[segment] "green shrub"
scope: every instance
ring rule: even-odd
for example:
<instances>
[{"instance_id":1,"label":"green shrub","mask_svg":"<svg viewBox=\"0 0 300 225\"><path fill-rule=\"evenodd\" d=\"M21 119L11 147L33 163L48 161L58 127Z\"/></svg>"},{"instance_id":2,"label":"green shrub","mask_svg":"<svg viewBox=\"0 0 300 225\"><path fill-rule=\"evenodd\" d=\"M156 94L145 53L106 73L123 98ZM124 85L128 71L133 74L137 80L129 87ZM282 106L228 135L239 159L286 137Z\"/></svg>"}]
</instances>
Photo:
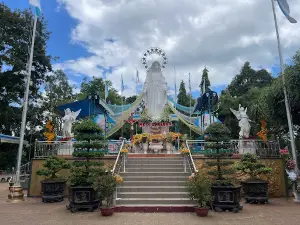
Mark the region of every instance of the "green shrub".
<instances>
[{"instance_id":1,"label":"green shrub","mask_svg":"<svg viewBox=\"0 0 300 225\"><path fill-rule=\"evenodd\" d=\"M231 184L231 180L223 175L231 175L234 171L231 169L221 167L226 167L234 163L230 161L222 161L224 157L232 156L232 150L227 148L229 146L225 144L230 140L230 130L224 125L220 123L216 122L210 125L205 131L206 136L208 137L207 140L208 142L205 143L205 155L206 155L217 160L213 162L207 162L208 167L213 167L217 169L211 169L208 173L216 178L215 185L227 185Z\"/></svg>"},{"instance_id":2,"label":"green shrub","mask_svg":"<svg viewBox=\"0 0 300 225\"><path fill-rule=\"evenodd\" d=\"M211 184L212 186L211 179L206 175L198 173L200 172L196 172L191 176L190 175L189 179L186 184L186 187L190 197L192 200L196 200L197 202L198 207L203 208L209 207L212 201L211 190Z\"/></svg>"},{"instance_id":3,"label":"green shrub","mask_svg":"<svg viewBox=\"0 0 300 225\"><path fill-rule=\"evenodd\" d=\"M264 174L268 174L272 172L272 168L266 167L263 163L259 162L259 157L253 154L247 153L248 154L244 154L240 161L237 162L234 166L235 169L241 171L246 174L248 175L250 180L258 179L258 176Z\"/></svg>"},{"instance_id":4,"label":"green shrub","mask_svg":"<svg viewBox=\"0 0 300 225\"><path fill-rule=\"evenodd\" d=\"M69 169L70 167L70 165L65 159L54 156L52 156L47 159L43 165L45 169L41 169L36 172L38 176L44 176L45 178L45 180L61 180L64 179L57 174L60 170L65 169Z\"/></svg>"},{"instance_id":5,"label":"green shrub","mask_svg":"<svg viewBox=\"0 0 300 225\"><path fill-rule=\"evenodd\" d=\"M102 129L91 120L84 120L74 126L74 131L77 142L73 145L74 149L73 157L84 159L82 160L75 160L72 165L70 180L72 185L77 186L91 186L97 176L104 173L103 165L105 164L101 161L94 161L97 159L102 159L105 153L101 152L95 152L94 150L98 151L106 147L106 146L102 139L101 132L102 134Z\"/></svg>"}]
</instances>

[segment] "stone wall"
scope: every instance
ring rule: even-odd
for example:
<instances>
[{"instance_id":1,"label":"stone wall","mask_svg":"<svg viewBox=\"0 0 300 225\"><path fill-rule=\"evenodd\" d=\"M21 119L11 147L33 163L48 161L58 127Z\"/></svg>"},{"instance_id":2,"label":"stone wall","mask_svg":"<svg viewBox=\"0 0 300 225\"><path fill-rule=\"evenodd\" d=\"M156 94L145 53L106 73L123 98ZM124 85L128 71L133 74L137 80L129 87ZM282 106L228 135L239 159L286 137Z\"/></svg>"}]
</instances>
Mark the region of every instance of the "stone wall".
<instances>
[{"instance_id":1,"label":"stone wall","mask_svg":"<svg viewBox=\"0 0 300 225\"><path fill-rule=\"evenodd\" d=\"M270 197L281 197L286 196L286 190L285 179L286 179L284 171L284 166L281 159L261 159L264 163L273 169L272 173L267 176L261 178L269 181L269 193ZM37 197L41 196L41 186L40 181L42 181L44 177L37 176L36 173L37 170L43 167L43 163L45 162L45 159L33 159L32 162L31 174L28 191L28 197ZM207 165L206 167L205 162L211 160L216 160L214 159L209 159L198 156L193 156L196 166L199 170L204 169L202 170L207 170ZM116 159L116 156L107 156L100 161L104 161L105 166L108 170L112 169ZM69 174L69 170L63 170L59 172L60 175L68 177ZM242 179L247 179L241 174L235 172L234 177ZM65 159L71 162L74 161L74 158L69 157ZM65 196L67 196L68 192L68 188L66 188ZM236 161L239 159L230 159Z\"/></svg>"},{"instance_id":2,"label":"stone wall","mask_svg":"<svg viewBox=\"0 0 300 225\"><path fill-rule=\"evenodd\" d=\"M31 173L28 191L28 197L40 197L41 195L41 185L40 183L44 178L36 174L36 171L42 168L45 161L45 159L33 159L32 162L31 169ZM109 171L113 168L116 158L116 156L105 156L104 159L98 160L99 161L103 161L104 163L104 167L106 167ZM70 169L66 169L59 172L60 176L68 177L70 173ZM75 158L69 157L65 159L70 162L70 163L75 160L73 159ZM66 197L68 194L68 188L66 188L65 193Z\"/></svg>"},{"instance_id":3,"label":"stone wall","mask_svg":"<svg viewBox=\"0 0 300 225\"><path fill-rule=\"evenodd\" d=\"M272 197L282 197L287 195L286 187L285 182L286 182L286 178L284 169L284 165L281 159L261 159L261 161L267 165L267 166L272 168L272 173L266 176L261 176L261 179L267 180L269 183L269 196ZM215 159L209 159L197 156L193 156L194 160L196 166L199 171L204 170L208 170L208 169L205 163L207 161L215 161ZM235 178L244 180L248 178L247 177L241 173L235 172L234 175ZM239 159L232 159L230 160L236 161ZM223 159L227 161L229 160L227 159Z\"/></svg>"}]
</instances>

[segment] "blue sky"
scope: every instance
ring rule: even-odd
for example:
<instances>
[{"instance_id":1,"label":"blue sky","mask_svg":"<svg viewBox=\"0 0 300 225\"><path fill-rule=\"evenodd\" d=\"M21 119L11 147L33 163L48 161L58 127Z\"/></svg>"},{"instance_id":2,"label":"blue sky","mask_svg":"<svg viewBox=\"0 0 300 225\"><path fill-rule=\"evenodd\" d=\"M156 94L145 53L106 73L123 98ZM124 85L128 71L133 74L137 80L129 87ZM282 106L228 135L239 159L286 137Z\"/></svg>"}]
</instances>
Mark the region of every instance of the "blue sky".
<instances>
[{"instance_id":1,"label":"blue sky","mask_svg":"<svg viewBox=\"0 0 300 225\"><path fill-rule=\"evenodd\" d=\"M71 36L70 38L71 31L76 25L76 21L70 17L64 8L58 8L58 3L54 0L41 0L42 8L42 12L48 24L48 30L52 32L47 46L48 54L59 57L55 62L53 61L52 63L58 63L80 57L86 57L90 55L82 46L71 42ZM30 7L28 0L4 0L4 3L12 9L18 9L22 10ZM71 80L79 84L84 77L79 77L73 76L69 74Z\"/></svg>"},{"instance_id":2,"label":"blue sky","mask_svg":"<svg viewBox=\"0 0 300 225\"><path fill-rule=\"evenodd\" d=\"M48 28L52 33L49 41L48 42L48 51L50 55L55 56L59 56L59 59L55 62L63 62L63 61L79 57L84 57L89 55L85 49L81 46L77 44L73 44L72 45L70 35L72 27L73 29L76 25L76 21L70 17L64 8L58 8L58 3L54 0L41 0L42 8L42 12L48 24ZM29 0L4 0L4 3L12 9L20 9L22 10L30 7Z\"/></svg>"},{"instance_id":3,"label":"blue sky","mask_svg":"<svg viewBox=\"0 0 300 225\"><path fill-rule=\"evenodd\" d=\"M49 41L48 42L48 53L53 56L57 56L59 57L54 63L62 63L68 60L75 60L79 58L86 58L92 55L92 54L88 52L86 48L81 45L77 43L72 43L71 36L72 29L76 27L79 22L69 15L71 14L63 7L59 8L58 3L54 0L41 0L42 12L48 23L48 28L52 33ZM4 3L13 9L17 8L22 10L29 7L29 0L4 0ZM67 73L70 79L72 84L76 83L77 87L85 76L77 76L67 70L65 72ZM279 71L278 61L271 68L273 75L276 77ZM225 85L221 85L214 88L215 91L219 92L227 86ZM194 97L199 97L199 91L192 91ZM109 73L112 73L111 68ZM176 86L179 87L179 82ZM186 83L186 89L188 86ZM126 83L125 81L125 86L127 86ZM109 42L111 41L107 40Z\"/></svg>"}]
</instances>

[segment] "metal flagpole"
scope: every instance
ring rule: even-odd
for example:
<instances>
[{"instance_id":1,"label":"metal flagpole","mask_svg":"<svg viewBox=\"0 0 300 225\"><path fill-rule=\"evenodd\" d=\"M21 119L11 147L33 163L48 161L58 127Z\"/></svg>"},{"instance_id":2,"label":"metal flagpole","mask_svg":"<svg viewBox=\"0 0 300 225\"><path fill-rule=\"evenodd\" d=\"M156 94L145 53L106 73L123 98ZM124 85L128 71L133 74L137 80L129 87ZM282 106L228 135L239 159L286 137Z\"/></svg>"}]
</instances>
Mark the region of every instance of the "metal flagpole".
<instances>
[{"instance_id":1,"label":"metal flagpole","mask_svg":"<svg viewBox=\"0 0 300 225\"><path fill-rule=\"evenodd\" d=\"M122 119L122 128L121 135L123 139L123 128L124 124L123 115L123 77L121 73L121 96L122 104L121 102L122 106L122 109L121 107L122 113L121 112Z\"/></svg>"},{"instance_id":2,"label":"metal flagpole","mask_svg":"<svg viewBox=\"0 0 300 225\"><path fill-rule=\"evenodd\" d=\"M33 59L33 55L35 38L36 29L37 21L37 15L35 15L34 22L32 38L31 45L30 56L29 60L27 77L26 90L24 96L23 109L22 116L21 129L20 136L20 140L19 144L17 162L16 175L16 179L15 186L20 186L20 173L22 154L24 140L24 136L26 127L26 120L28 104L28 100L30 83L31 71Z\"/></svg>"},{"instance_id":3,"label":"metal flagpole","mask_svg":"<svg viewBox=\"0 0 300 225\"><path fill-rule=\"evenodd\" d=\"M278 27L276 14L275 9L275 5L274 0L271 0L274 19L276 32L278 48L279 56L280 61L281 75L283 86L284 98L287 116L289 131L291 145L292 153L293 158L295 162L296 171L298 171L298 166L296 150L295 142L294 137L293 125L291 116L290 109L287 92L286 87L286 85L284 75L284 64L282 54L282 49L280 40L279 31Z\"/></svg>"},{"instance_id":4,"label":"metal flagpole","mask_svg":"<svg viewBox=\"0 0 300 225\"><path fill-rule=\"evenodd\" d=\"M201 115L202 125L202 131L204 131L204 127L205 113L205 109L203 113L203 110ZM204 78L204 80L201 92L202 92L202 95L205 94L206 90L206 86L205 81L206 81ZM200 96L201 98L201 95Z\"/></svg>"},{"instance_id":5,"label":"metal flagpole","mask_svg":"<svg viewBox=\"0 0 300 225\"><path fill-rule=\"evenodd\" d=\"M177 110L177 106L176 108L177 104L177 93L176 78L176 70L174 65L174 73L175 81L174 79L175 89L175 98L174 99L175 103L174 107L175 105L175 110ZM175 132L178 132L177 126L179 126L179 121L175 121L175 130L174 128Z\"/></svg>"},{"instance_id":6,"label":"metal flagpole","mask_svg":"<svg viewBox=\"0 0 300 225\"><path fill-rule=\"evenodd\" d=\"M189 104L190 108L190 119L192 115L191 107L191 103L192 95L191 88L190 73L189 74L189 84L190 98ZM191 138L191 127L189 127L190 135L190 140Z\"/></svg>"},{"instance_id":7,"label":"metal flagpole","mask_svg":"<svg viewBox=\"0 0 300 225\"><path fill-rule=\"evenodd\" d=\"M139 75L138 70L135 72L137 72L136 75L136 98L138 95L138 89Z\"/></svg>"},{"instance_id":8,"label":"metal flagpole","mask_svg":"<svg viewBox=\"0 0 300 225\"><path fill-rule=\"evenodd\" d=\"M174 65L174 69L175 81L175 100L174 98L175 102L176 104L177 102L177 91L176 78L176 70ZM176 106L175 104L175 108L176 110Z\"/></svg>"},{"instance_id":9,"label":"metal flagpole","mask_svg":"<svg viewBox=\"0 0 300 225\"><path fill-rule=\"evenodd\" d=\"M139 77L139 73L137 69L136 73L137 71L136 78L136 98L138 98L138 89ZM137 134L137 123L135 123L135 130L136 132L135 133ZM137 111L136 109L135 111Z\"/></svg>"}]
</instances>

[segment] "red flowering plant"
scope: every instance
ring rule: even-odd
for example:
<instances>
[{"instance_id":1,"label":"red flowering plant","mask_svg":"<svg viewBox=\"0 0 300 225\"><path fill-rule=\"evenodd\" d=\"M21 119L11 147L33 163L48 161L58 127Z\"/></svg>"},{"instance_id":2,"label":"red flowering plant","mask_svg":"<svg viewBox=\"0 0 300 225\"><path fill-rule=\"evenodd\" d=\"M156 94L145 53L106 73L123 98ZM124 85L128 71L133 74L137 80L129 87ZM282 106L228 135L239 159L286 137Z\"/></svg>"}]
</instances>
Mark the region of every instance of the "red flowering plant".
<instances>
[{"instance_id":1,"label":"red flowering plant","mask_svg":"<svg viewBox=\"0 0 300 225\"><path fill-rule=\"evenodd\" d=\"M291 159L290 159L286 161L286 169L289 170L294 170L295 168L295 161Z\"/></svg>"},{"instance_id":2,"label":"red flowering plant","mask_svg":"<svg viewBox=\"0 0 300 225\"><path fill-rule=\"evenodd\" d=\"M60 138L58 141L62 142L67 141L71 141L72 139L72 137L62 137L64 138Z\"/></svg>"},{"instance_id":3,"label":"red flowering plant","mask_svg":"<svg viewBox=\"0 0 300 225\"><path fill-rule=\"evenodd\" d=\"M295 162L291 157L287 148L283 148L285 149L280 149L280 154L282 158L285 162L285 169L289 179L294 183L297 184L299 181L300 183L300 179L299 172L298 174L295 170L296 164Z\"/></svg>"}]
</instances>

